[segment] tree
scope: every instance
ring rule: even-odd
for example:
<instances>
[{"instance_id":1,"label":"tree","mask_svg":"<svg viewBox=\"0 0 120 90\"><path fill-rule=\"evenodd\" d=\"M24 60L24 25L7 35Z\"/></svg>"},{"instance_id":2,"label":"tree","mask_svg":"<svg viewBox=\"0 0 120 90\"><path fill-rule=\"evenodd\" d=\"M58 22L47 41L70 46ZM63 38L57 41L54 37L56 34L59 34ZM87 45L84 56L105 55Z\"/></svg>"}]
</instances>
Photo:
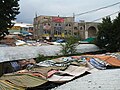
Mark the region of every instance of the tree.
<instances>
[{"instance_id":1,"label":"tree","mask_svg":"<svg viewBox=\"0 0 120 90\"><path fill-rule=\"evenodd\" d=\"M110 17L103 18L103 19L102 23L98 26L99 31L98 32L96 43L100 48L103 48L110 52L113 52L120 51L120 26L119 28L120 22L120 15L119 13L117 18L112 21L114 22L112 22Z\"/></svg>"},{"instance_id":2,"label":"tree","mask_svg":"<svg viewBox=\"0 0 120 90\"><path fill-rule=\"evenodd\" d=\"M117 17L115 17L117 18L113 20L113 26L114 32L113 30L114 36L111 38L114 38L114 41L111 42L114 44L114 48L116 51L120 51L120 12Z\"/></svg>"},{"instance_id":3,"label":"tree","mask_svg":"<svg viewBox=\"0 0 120 90\"><path fill-rule=\"evenodd\" d=\"M19 6L18 1L20 0L0 0L0 39L4 37L5 35L9 34L8 29L12 27L13 27L14 23L11 21L17 19L15 18L17 14L18 16L19 12L18 9L19 11Z\"/></svg>"},{"instance_id":4,"label":"tree","mask_svg":"<svg viewBox=\"0 0 120 90\"><path fill-rule=\"evenodd\" d=\"M79 39L71 36L66 39L66 43L65 44L61 44L62 48L60 52L64 55L75 54L76 54L76 46L79 44L77 44Z\"/></svg>"}]
</instances>

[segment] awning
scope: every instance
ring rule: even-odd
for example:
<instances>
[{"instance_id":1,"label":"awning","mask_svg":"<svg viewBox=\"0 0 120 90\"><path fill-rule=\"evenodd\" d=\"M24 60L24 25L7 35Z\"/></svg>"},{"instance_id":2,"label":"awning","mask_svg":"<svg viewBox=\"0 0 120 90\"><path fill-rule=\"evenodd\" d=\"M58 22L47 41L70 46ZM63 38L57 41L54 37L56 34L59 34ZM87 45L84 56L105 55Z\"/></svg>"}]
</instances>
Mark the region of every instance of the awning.
<instances>
[{"instance_id":1,"label":"awning","mask_svg":"<svg viewBox=\"0 0 120 90\"><path fill-rule=\"evenodd\" d=\"M26 35L33 35L33 34L27 31L21 31L21 34Z\"/></svg>"},{"instance_id":2,"label":"awning","mask_svg":"<svg viewBox=\"0 0 120 90\"><path fill-rule=\"evenodd\" d=\"M89 38L88 38L82 41L86 41L90 43L91 42L95 40L95 38L91 38L93 37Z\"/></svg>"}]
</instances>

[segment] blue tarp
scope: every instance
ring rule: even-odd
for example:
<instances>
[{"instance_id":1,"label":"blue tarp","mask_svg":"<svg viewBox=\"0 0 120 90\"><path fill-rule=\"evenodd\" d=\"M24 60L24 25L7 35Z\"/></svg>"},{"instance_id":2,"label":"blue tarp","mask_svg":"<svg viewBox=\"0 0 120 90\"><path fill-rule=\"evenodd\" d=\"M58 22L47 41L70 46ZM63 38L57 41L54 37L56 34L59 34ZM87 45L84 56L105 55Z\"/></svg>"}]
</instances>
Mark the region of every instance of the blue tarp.
<instances>
[{"instance_id":1,"label":"blue tarp","mask_svg":"<svg viewBox=\"0 0 120 90\"><path fill-rule=\"evenodd\" d=\"M27 31L22 31L20 32L24 35L31 35L33 34Z\"/></svg>"}]
</instances>

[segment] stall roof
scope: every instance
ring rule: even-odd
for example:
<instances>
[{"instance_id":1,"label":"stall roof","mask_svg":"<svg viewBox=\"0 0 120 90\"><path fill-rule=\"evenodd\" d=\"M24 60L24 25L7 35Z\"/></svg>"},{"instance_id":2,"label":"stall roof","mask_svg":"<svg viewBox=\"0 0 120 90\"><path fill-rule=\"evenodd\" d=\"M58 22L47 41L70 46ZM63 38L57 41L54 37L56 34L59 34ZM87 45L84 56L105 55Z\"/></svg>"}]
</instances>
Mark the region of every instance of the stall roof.
<instances>
[{"instance_id":1,"label":"stall roof","mask_svg":"<svg viewBox=\"0 0 120 90\"><path fill-rule=\"evenodd\" d=\"M61 46L55 45L48 45L44 46L24 46L8 47L0 47L0 62L10 61L24 59L36 58L38 55L39 54L46 56L57 56L55 55L60 54ZM90 44L86 45L88 44L84 44L77 46L77 52L84 53L84 52L99 51L100 49L96 46L92 44Z\"/></svg>"}]
</instances>

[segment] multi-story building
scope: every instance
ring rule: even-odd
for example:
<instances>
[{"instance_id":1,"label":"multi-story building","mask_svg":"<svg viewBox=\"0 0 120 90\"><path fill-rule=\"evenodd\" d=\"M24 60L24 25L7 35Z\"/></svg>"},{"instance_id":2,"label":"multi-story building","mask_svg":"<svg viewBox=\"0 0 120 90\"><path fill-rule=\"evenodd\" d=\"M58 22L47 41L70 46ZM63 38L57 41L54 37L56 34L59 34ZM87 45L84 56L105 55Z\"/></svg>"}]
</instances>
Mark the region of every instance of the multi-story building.
<instances>
[{"instance_id":1,"label":"multi-story building","mask_svg":"<svg viewBox=\"0 0 120 90\"><path fill-rule=\"evenodd\" d=\"M74 17L68 17L52 16L37 16L39 17L35 17L34 20L34 38L37 39L54 39L65 38L71 36L75 36L75 37L84 39L90 37L95 37L97 32L98 31L97 26L99 23L87 22L81 21L83 22L76 22L74 21Z\"/></svg>"}]
</instances>

